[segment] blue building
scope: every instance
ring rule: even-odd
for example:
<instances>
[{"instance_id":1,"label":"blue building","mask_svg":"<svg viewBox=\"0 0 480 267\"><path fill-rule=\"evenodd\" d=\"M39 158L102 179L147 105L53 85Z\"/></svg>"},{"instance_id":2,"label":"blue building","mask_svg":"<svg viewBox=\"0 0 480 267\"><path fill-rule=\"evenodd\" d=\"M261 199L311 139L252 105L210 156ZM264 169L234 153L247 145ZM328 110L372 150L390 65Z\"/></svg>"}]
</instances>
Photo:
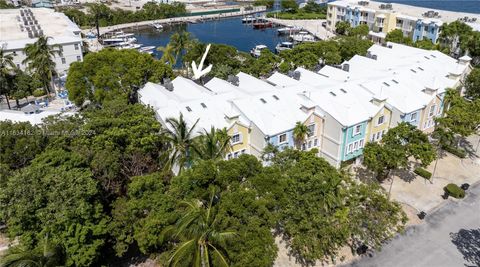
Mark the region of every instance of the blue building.
<instances>
[{"instance_id":1,"label":"blue building","mask_svg":"<svg viewBox=\"0 0 480 267\"><path fill-rule=\"evenodd\" d=\"M416 22L412 37L414 42L427 39L433 41L431 42L436 43L438 40L442 23L440 20L434 19L418 19Z\"/></svg>"}]
</instances>

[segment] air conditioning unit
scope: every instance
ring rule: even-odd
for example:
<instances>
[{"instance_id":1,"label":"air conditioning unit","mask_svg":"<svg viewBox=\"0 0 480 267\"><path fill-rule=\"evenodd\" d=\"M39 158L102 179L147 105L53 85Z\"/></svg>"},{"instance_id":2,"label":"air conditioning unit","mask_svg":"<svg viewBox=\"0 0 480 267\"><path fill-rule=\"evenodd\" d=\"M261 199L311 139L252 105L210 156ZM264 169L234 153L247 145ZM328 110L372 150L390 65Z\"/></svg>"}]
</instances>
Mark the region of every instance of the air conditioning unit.
<instances>
[{"instance_id":1,"label":"air conditioning unit","mask_svg":"<svg viewBox=\"0 0 480 267\"><path fill-rule=\"evenodd\" d=\"M342 70L348 72L349 72L349 65L350 64L346 63L344 65L343 63Z\"/></svg>"}]
</instances>

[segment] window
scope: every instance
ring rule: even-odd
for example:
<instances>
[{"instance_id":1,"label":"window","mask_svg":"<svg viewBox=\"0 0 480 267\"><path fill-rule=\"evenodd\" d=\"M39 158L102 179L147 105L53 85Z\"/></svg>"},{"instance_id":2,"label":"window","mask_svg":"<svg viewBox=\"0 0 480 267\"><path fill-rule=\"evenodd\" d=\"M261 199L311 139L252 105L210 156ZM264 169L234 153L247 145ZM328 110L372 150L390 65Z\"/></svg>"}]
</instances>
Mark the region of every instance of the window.
<instances>
[{"instance_id":1,"label":"window","mask_svg":"<svg viewBox=\"0 0 480 267\"><path fill-rule=\"evenodd\" d=\"M318 139L314 139L314 145L315 147L318 146Z\"/></svg>"},{"instance_id":2,"label":"window","mask_svg":"<svg viewBox=\"0 0 480 267\"><path fill-rule=\"evenodd\" d=\"M81 61L81 56L77 56L76 58L78 62Z\"/></svg>"},{"instance_id":3,"label":"window","mask_svg":"<svg viewBox=\"0 0 480 267\"><path fill-rule=\"evenodd\" d=\"M63 46L59 46L59 52L62 53L63 51Z\"/></svg>"},{"instance_id":4,"label":"window","mask_svg":"<svg viewBox=\"0 0 480 267\"><path fill-rule=\"evenodd\" d=\"M381 132L377 132L376 135L376 140L379 140L381 136Z\"/></svg>"},{"instance_id":5,"label":"window","mask_svg":"<svg viewBox=\"0 0 480 267\"><path fill-rule=\"evenodd\" d=\"M62 57L61 60L62 64L66 64L66 62L65 58Z\"/></svg>"},{"instance_id":6,"label":"window","mask_svg":"<svg viewBox=\"0 0 480 267\"><path fill-rule=\"evenodd\" d=\"M354 135L360 134L361 129L361 125L357 125L357 127L356 125L353 132L353 136Z\"/></svg>"},{"instance_id":7,"label":"window","mask_svg":"<svg viewBox=\"0 0 480 267\"><path fill-rule=\"evenodd\" d=\"M348 148L347 153L351 153L352 152L353 144L349 144Z\"/></svg>"},{"instance_id":8,"label":"window","mask_svg":"<svg viewBox=\"0 0 480 267\"><path fill-rule=\"evenodd\" d=\"M384 123L384 116L383 115L379 117L378 120L377 125L380 125Z\"/></svg>"},{"instance_id":9,"label":"window","mask_svg":"<svg viewBox=\"0 0 480 267\"><path fill-rule=\"evenodd\" d=\"M231 139L231 143L234 144L240 143L241 141L241 137L239 133L238 134L234 134Z\"/></svg>"},{"instance_id":10,"label":"window","mask_svg":"<svg viewBox=\"0 0 480 267\"><path fill-rule=\"evenodd\" d=\"M227 156L227 159L231 159L232 158L232 154L230 152Z\"/></svg>"},{"instance_id":11,"label":"window","mask_svg":"<svg viewBox=\"0 0 480 267\"><path fill-rule=\"evenodd\" d=\"M429 117L431 117L435 114L435 110L436 106L434 105L433 104L430 108L429 115Z\"/></svg>"},{"instance_id":12,"label":"window","mask_svg":"<svg viewBox=\"0 0 480 267\"><path fill-rule=\"evenodd\" d=\"M354 142L354 151L358 150L358 142L356 142L358 141Z\"/></svg>"},{"instance_id":13,"label":"window","mask_svg":"<svg viewBox=\"0 0 480 267\"><path fill-rule=\"evenodd\" d=\"M283 143L287 141L287 135L285 134L281 134L279 137L279 143Z\"/></svg>"},{"instance_id":14,"label":"window","mask_svg":"<svg viewBox=\"0 0 480 267\"><path fill-rule=\"evenodd\" d=\"M315 133L315 124L311 124L307 127L308 129L308 131L307 136L310 137L314 135Z\"/></svg>"},{"instance_id":15,"label":"window","mask_svg":"<svg viewBox=\"0 0 480 267\"><path fill-rule=\"evenodd\" d=\"M312 141L309 141L308 144L308 148L311 148L312 146Z\"/></svg>"},{"instance_id":16,"label":"window","mask_svg":"<svg viewBox=\"0 0 480 267\"><path fill-rule=\"evenodd\" d=\"M416 119L417 113L412 113L410 117L410 121L416 121Z\"/></svg>"},{"instance_id":17,"label":"window","mask_svg":"<svg viewBox=\"0 0 480 267\"><path fill-rule=\"evenodd\" d=\"M364 140L363 139L359 141L359 148L363 148L364 144Z\"/></svg>"},{"instance_id":18,"label":"window","mask_svg":"<svg viewBox=\"0 0 480 267\"><path fill-rule=\"evenodd\" d=\"M239 152L235 152L233 157L236 158L238 158Z\"/></svg>"},{"instance_id":19,"label":"window","mask_svg":"<svg viewBox=\"0 0 480 267\"><path fill-rule=\"evenodd\" d=\"M244 149L243 148L240 152L241 154L245 154L246 150Z\"/></svg>"},{"instance_id":20,"label":"window","mask_svg":"<svg viewBox=\"0 0 480 267\"><path fill-rule=\"evenodd\" d=\"M78 44L74 44L74 49L77 50L79 49L79 45Z\"/></svg>"}]
</instances>

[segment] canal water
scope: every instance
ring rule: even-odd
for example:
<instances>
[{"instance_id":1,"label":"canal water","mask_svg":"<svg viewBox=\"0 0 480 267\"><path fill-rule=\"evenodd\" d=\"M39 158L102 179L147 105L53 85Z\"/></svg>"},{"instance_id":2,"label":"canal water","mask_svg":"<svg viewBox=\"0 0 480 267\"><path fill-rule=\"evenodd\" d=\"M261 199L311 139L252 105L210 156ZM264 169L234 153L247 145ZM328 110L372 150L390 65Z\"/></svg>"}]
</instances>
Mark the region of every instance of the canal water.
<instances>
[{"instance_id":1,"label":"canal water","mask_svg":"<svg viewBox=\"0 0 480 267\"><path fill-rule=\"evenodd\" d=\"M152 27L136 30L134 32L138 43L147 46L164 46L168 44L171 35L177 32L186 31L190 32L193 38L205 43L227 44L235 47L240 51L248 52L256 45L262 44L268 46L273 53L276 44L286 40L287 36L280 36L276 33L278 28L254 29L251 24L242 24L241 17L237 17L196 23L197 24L181 24L164 27L163 31L156 30ZM161 57L161 52L154 51L154 55L158 58Z\"/></svg>"}]
</instances>

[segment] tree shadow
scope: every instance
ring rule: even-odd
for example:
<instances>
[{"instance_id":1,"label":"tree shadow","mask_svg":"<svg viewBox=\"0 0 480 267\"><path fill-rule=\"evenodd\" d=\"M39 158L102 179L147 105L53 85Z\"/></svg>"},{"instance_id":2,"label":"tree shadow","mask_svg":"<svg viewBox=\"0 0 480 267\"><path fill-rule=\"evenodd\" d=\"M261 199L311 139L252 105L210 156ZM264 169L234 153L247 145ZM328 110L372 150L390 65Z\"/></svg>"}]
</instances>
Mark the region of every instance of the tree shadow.
<instances>
[{"instance_id":1,"label":"tree shadow","mask_svg":"<svg viewBox=\"0 0 480 267\"><path fill-rule=\"evenodd\" d=\"M473 146L478 144L473 144L465 138L461 138L459 141L459 148L460 148L464 149L467 154L467 157L472 158L470 159L478 158L478 156L476 154L475 148L477 148Z\"/></svg>"},{"instance_id":2,"label":"tree shadow","mask_svg":"<svg viewBox=\"0 0 480 267\"><path fill-rule=\"evenodd\" d=\"M376 178L375 173L363 167L359 166L355 167L353 167L354 172L357 179L364 183L370 184L373 183L378 183L378 181Z\"/></svg>"},{"instance_id":3,"label":"tree shadow","mask_svg":"<svg viewBox=\"0 0 480 267\"><path fill-rule=\"evenodd\" d=\"M450 233L451 241L457 248L467 262L473 264L473 266L480 266L480 228L478 229L472 229L468 230L462 229L456 233ZM472 265L465 264L468 267Z\"/></svg>"},{"instance_id":4,"label":"tree shadow","mask_svg":"<svg viewBox=\"0 0 480 267\"><path fill-rule=\"evenodd\" d=\"M409 168L405 169L398 169L394 171L393 170L393 174L397 176L402 180L409 183L413 181L416 177L416 174L412 172Z\"/></svg>"}]
</instances>

